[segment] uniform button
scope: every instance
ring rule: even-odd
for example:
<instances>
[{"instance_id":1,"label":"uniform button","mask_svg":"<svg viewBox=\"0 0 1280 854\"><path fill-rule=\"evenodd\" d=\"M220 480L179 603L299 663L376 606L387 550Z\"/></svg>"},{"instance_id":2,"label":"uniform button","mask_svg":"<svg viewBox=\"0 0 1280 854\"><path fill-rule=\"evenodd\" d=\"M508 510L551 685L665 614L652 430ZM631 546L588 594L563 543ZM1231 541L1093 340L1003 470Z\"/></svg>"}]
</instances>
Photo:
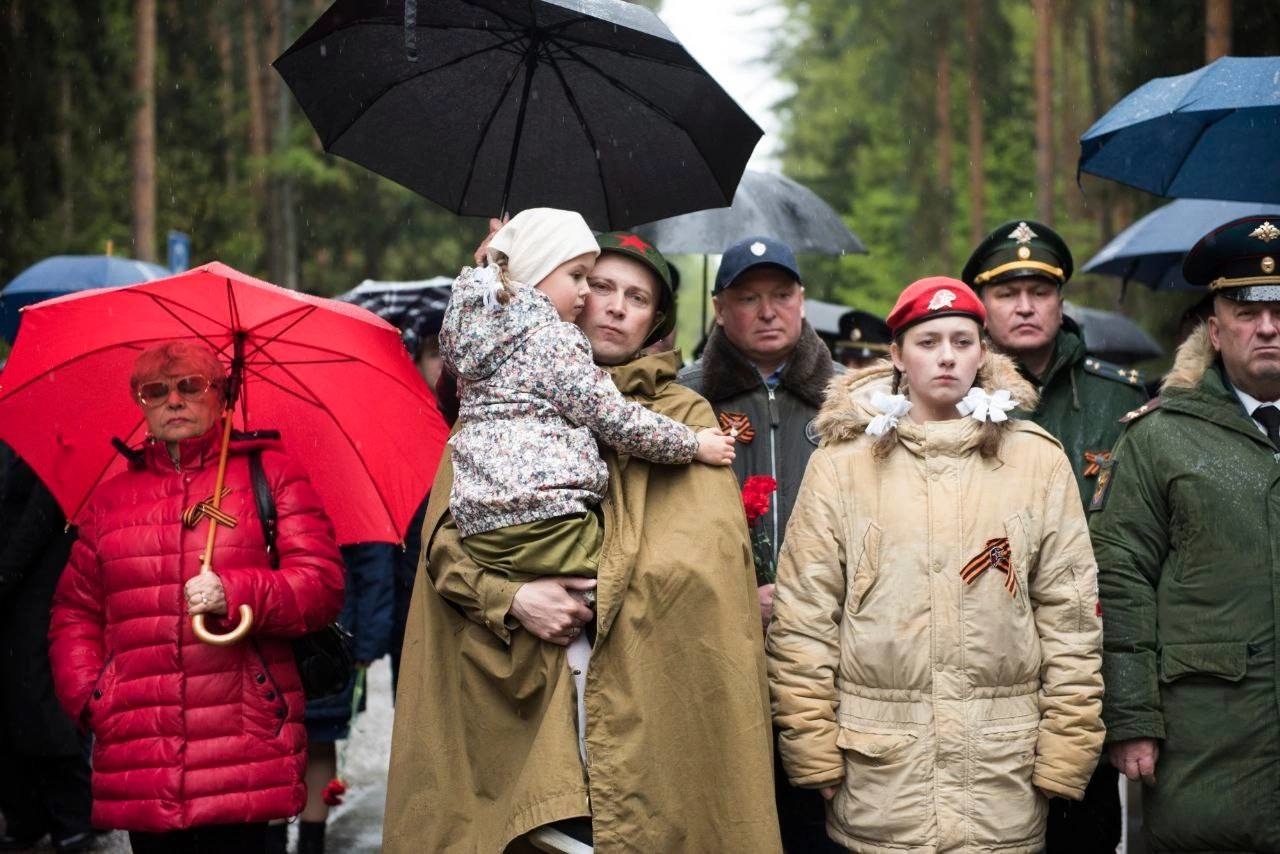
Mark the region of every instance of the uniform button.
<instances>
[{"instance_id":1,"label":"uniform button","mask_svg":"<svg viewBox=\"0 0 1280 854\"><path fill-rule=\"evenodd\" d=\"M940 660L934 662L933 670L940 671L944 669L944 663Z\"/></svg>"},{"instance_id":2,"label":"uniform button","mask_svg":"<svg viewBox=\"0 0 1280 854\"><path fill-rule=\"evenodd\" d=\"M92 693L93 699L100 699L103 693L99 690L95 689Z\"/></svg>"},{"instance_id":3,"label":"uniform button","mask_svg":"<svg viewBox=\"0 0 1280 854\"><path fill-rule=\"evenodd\" d=\"M255 681L259 684L265 683L266 679L264 674L260 673L254 675Z\"/></svg>"},{"instance_id":4,"label":"uniform button","mask_svg":"<svg viewBox=\"0 0 1280 854\"><path fill-rule=\"evenodd\" d=\"M937 573L941 571L941 563L937 561L933 561L932 568L933 572Z\"/></svg>"},{"instance_id":5,"label":"uniform button","mask_svg":"<svg viewBox=\"0 0 1280 854\"><path fill-rule=\"evenodd\" d=\"M267 691L265 695L266 699L270 701L275 699L276 695L274 691Z\"/></svg>"},{"instance_id":6,"label":"uniform button","mask_svg":"<svg viewBox=\"0 0 1280 854\"><path fill-rule=\"evenodd\" d=\"M285 708L281 707L276 709L275 714L277 718L284 718L286 714Z\"/></svg>"}]
</instances>

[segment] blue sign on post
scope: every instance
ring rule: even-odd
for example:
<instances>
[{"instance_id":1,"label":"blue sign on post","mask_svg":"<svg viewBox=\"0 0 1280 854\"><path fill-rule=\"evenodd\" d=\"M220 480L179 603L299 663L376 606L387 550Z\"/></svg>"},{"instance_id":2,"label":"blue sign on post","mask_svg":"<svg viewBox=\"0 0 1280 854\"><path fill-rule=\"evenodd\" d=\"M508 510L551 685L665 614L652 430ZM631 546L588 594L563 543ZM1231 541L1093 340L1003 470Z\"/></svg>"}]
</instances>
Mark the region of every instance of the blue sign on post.
<instances>
[{"instance_id":1,"label":"blue sign on post","mask_svg":"<svg viewBox=\"0 0 1280 854\"><path fill-rule=\"evenodd\" d=\"M167 248L168 268L171 273L178 273L190 268L191 240L190 235L177 231L168 231Z\"/></svg>"}]
</instances>

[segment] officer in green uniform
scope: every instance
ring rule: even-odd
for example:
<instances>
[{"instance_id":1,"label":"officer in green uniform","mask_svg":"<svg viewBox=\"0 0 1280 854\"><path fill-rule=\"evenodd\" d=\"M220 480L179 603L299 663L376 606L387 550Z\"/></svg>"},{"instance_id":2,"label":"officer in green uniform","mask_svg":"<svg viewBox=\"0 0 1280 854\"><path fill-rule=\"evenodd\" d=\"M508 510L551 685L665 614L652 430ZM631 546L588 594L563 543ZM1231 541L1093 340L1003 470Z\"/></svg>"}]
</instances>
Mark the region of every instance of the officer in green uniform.
<instances>
[{"instance_id":1,"label":"officer in green uniform","mask_svg":"<svg viewBox=\"0 0 1280 854\"><path fill-rule=\"evenodd\" d=\"M1058 439L1072 462L1083 501L1091 497L1097 477L1122 429L1118 419L1147 399L1140 375L1088 355L1078 326L1063 315L1061 290L1073 272L1072 255L1060 235L1044 224L1028 220L1007 222L994 230L973 252L962 273L962 279L979 293L988 312L986 330L994 346L1016 360L1023 375L1040 389L1040 403L1029 417ZM1121 818L1117 772L1104 764L1096 772L1081 803L1057 799L1051 802L1046 835L1047 852L1113 852L1119 842Z\"/></svg>"},{"instance_id":2,"label":"officer in green uniform","mask_svg":"<svg viewBox=\"0 0 1280 854\"><path fill-rule=\"evenodd\" d=\"M1277 626L1280 616L1280 318L1280 210L1274 216L1237 219L1206 236L1187 255L1182 272L1189 283L1208 287L1214 296L1213 315L1181 345L1158 398L1134 411L1099 481L1089 508L1104 620L1104 714L1111 762L1132 779L1143 779L1144 829L1154 851L1280 852L1280 672L1277 668Z\"/></svg>"}]
</instances>

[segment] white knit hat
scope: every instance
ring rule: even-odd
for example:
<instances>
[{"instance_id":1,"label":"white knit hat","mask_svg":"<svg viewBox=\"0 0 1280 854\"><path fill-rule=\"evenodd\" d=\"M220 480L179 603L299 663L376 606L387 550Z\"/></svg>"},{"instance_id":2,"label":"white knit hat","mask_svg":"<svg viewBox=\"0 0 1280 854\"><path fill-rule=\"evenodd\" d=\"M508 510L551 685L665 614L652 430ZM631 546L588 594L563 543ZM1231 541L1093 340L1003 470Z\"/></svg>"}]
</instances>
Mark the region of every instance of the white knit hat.
<instances>
[{"instance_id":1,"label":"white knit hat","mask_svg":"<svg viewBox=\"0 0 1280 854\"><path fill-rule=\"evenodd\" d=\"M580 214L576 212L549 208L532 208L520 212L498 231L489 245L489 261L494 261L495 253L501 253L507 257L507 273L512 280L534 287L562 264L583 254L599 255L599 246L592 232Z\"/></svg>"}]
</instances>

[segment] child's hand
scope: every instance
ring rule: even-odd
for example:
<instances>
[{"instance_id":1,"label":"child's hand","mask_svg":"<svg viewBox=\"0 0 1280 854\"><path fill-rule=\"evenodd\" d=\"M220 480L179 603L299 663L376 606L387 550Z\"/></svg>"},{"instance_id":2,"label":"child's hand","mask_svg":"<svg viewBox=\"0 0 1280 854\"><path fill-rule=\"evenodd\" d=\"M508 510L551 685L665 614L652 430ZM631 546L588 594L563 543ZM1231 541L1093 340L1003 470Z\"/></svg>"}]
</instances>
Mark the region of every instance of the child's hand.
<instances>
[{"instance_id":1,"label":"child's hand","mask_svg":"<svg viewBox=\"0 0 1280 854\"><path fill-rule=\"evenodd\" d=\"M730 465L735 457L735 438L716 428L707 428L697 432L698 450L695 456L696 460L705 464L725 466Z\"/></svg>"},{"instance_id":2,"label":"child's hand","mask_svg":"<svg viewBox=\"0 0 1280 854\"><path fill-rule=\"evenodd\" d=\"M475 262L478 267L484 266L487 262L487 253L488 247L493 238L497 233L510 218L509 215L500 220L496 218L490 218L489 223L489 232L481 243L477 248L474 255Z\"/></svg>"}]
</instances>

